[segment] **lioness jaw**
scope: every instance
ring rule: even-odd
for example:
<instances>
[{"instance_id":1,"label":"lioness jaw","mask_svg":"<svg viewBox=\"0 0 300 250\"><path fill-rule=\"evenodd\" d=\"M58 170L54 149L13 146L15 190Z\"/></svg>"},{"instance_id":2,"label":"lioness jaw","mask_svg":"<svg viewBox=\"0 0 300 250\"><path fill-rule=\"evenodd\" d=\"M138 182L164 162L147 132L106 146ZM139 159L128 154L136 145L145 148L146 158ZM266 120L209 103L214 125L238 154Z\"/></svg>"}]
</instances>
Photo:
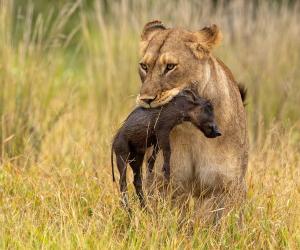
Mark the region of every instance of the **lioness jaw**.
<instances>
[{"instance_id":1,"label":"lioness jaw","mask_svg":"<svg viewBox=\"0 0 300 250\"><path fill-rule=\"evenodd\" d=\"M143 102L144 96L139 94L136 99L136 101L137 105L146 108L153 108L161 106L167 103L175 97L181 90L181 88L175 88L164 92L156 97L152 102L148 103L144 101Z\"/></svg>"}]
</instances>

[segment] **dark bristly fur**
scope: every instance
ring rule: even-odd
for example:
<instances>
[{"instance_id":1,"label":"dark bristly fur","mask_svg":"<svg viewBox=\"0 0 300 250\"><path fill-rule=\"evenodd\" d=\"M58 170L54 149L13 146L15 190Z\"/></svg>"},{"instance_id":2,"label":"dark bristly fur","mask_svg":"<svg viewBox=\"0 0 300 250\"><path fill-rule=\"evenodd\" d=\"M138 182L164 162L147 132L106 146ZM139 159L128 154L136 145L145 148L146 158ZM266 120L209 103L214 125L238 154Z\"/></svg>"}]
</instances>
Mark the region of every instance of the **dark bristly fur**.
<instances>
[{"instance_id":1,"label":"dark bristly fur","mask_svg":"<svg viewBox=\"0 0 300 250\"><path fill-rule=\"evenodd\" d=\"M180 124L185 121L192 122L197 128L203 132L206 137L213 138L221 135L214 120L214 115L213 108L210 102L195 95L194 91L188 90L184 90L176 96L170 102L163 106L158 108L146 109L141 107L137 108L128 116L123 125L119 130L113 139L111 155L112 173L113 181L115 181L113 159L113 151L116 155L117 164L120 175L120 179L119 183L123 202L126 207L128 206L127 195L126 171L127 167L127 163L129 163L134 173L134 185L142 206L144 206L144 201L142 187L141 168L145 152L148 147L153 146L153 152L151 156L148 160L148 170L152 172L158 151L162 148L164 160L163 170L166 179L169 180L170 176L170 161L171 151L169 137L170 132L175 126Z\"/></svg>"}]
</instances>

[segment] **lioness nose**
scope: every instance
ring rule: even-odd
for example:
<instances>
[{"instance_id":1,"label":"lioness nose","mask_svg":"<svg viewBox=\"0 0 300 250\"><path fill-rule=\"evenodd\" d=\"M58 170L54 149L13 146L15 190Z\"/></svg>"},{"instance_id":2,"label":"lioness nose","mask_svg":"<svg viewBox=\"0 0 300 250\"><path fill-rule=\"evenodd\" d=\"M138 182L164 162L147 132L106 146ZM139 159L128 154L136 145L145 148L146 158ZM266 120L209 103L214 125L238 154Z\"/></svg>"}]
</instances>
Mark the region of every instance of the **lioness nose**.
<instances>
[{"instance_id":1,"label":"lioness nose","mask_svg":"<svg viewBox=\"0 0 300 250\"><path fill-rule=\"evenodd\" d=\"M154 96L146 96L148 97L144 96L146 97L140 97L140 100L148 104L150 104L154 99L155 101L156 96L152 97Z\"/></svg>"}]
</instances>

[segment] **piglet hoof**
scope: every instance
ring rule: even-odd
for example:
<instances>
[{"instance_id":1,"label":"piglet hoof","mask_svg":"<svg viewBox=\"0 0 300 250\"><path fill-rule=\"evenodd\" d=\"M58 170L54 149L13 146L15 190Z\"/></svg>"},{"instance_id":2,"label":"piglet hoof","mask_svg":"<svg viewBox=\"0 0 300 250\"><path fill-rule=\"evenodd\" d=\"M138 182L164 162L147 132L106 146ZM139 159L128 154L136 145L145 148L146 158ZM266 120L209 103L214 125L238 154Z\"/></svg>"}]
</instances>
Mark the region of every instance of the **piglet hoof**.
<instances>
[{"instance_id":1,"label":"piglet hoof","mask_svg":"<svg viewBox=\"0 0 300 250\"><path fill-rule=\"evenodd\" d=\"M131 218L133 213L131 208L127 205L126 207L122 201L121 200L121 204L120 204L122 208L124 211L125 212L128 214L129 218Z\"/></svg>"},{"instance_id":2,"label":"piglet hoof","mask_svg":"<svg viewBox=\"0 0 300 250\"><path fill-rule=\"evenodd\" d=\"M143 210L146 206L146 203L144 198L142 197L138 200L140 200L140 206Z\"/></svg>"},{"instance_id":3,"label":"piglet hoof","mask_svg":"<svg viewBox=\"0 0 300 250\"><path fill-rule=\"evenodd\" d=\"M130 209L127 195L125 195L121 198L120 203L120 205L124 210L130 214L131 213L131 209Z\"/></svg>"},{"instance_id":4,"label":"piglet hoof","mask_svg":"<svg viewBox=\"0 0 300 250\"><path fill-rule=\"evenodd\" d=\"M145 203L142 207L141 205L142 212L147 213L147 214L151 212L150 211L148 207L147 207Z\"/></svg>"}]
</instances>

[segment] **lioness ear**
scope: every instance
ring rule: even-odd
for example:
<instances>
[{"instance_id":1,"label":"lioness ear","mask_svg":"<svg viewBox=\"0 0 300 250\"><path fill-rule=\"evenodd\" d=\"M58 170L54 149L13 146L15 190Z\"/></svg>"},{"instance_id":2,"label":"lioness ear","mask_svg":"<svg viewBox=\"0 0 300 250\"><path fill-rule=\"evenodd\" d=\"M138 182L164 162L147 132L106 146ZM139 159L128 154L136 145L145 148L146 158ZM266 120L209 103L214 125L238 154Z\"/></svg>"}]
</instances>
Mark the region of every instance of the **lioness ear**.
<instances>
[{"instance_id":1,"label":"lioness ear","mask_svg":"<svg viewBox=\"0 0 300 250\"><path fill-rule=\"evenodd\" d=\"M150 40L153 35L157 32L161 30L166 30L166 28L162 23L162 22L158 20L156 20L146 23L142 32L141 37L142 40Z\"/></svg>"},{"instance_id":2,"label":"lioness ear","mask_svg":"<svg viewBox=\"0 0 300 250\"><path fill-rule=\"evenodd\" d=\"M212 49L220 44L222 40L222 34L217 25L213 25L209 27L205 27L199 31L195 32L193 32L194 38L192 41L186 42L186 44L190 49L196 58L200 59L204 58L208 55L209 55Z\"/></svg>"},{"instance_id":3,"label":"lioness ear","mask_svg":"<svg viewBox=\"0 0 300 250\"><path fill-rule=\"evenodd\" d=\"M198 41L203 47L209 51L213 50L212 49L220 44L222 40L222 34L218 26L214 24L213 25L209 27L205 27L199 31L194 33L196 36Z\"/></svg>"}]
</instances>

